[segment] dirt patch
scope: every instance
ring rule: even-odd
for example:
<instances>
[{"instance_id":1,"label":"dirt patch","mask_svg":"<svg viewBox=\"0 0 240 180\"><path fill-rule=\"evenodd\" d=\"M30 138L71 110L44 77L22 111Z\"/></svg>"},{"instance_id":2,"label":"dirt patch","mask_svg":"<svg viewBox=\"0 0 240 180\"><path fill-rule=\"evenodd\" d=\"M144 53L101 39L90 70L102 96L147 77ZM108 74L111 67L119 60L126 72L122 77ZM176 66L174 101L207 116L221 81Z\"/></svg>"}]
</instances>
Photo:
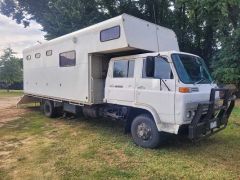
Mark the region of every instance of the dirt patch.
<instances>
[{"instance_id":1,"label":"dirt patch","mask_svg":"<svg viewBox=\"0 0 240 180\"><path fill-rule=\"evenodd\" d=\"M21 148L21 151L25 150L23 149L29 146L26 145L31 144L33 144L32 139L32 138L21 139L13 138L14 139L9 138L11 139L7 139L4 141L0 141L0 170L2 167L2 169L14 167L16 165L17 161L20 161L24 159L26 157L21 156L20 153L16 153L18 154L16 158L14 155L17 150ZM27 153L30 154L32 153Z\"/></svg>"},{"instance_id":2,"label":"dirt patch","mask_svg":"<svg viewBox=\"0 0 240 180\"><path fill-rule=\"evenodd\" d=\"M21 97L1 97L0 100L0 127L1 127L7 122L18 119L19 118L26 112L26 109L17 108L17 106L16 105L20 98Z\"/></svg>"}]
</instances>

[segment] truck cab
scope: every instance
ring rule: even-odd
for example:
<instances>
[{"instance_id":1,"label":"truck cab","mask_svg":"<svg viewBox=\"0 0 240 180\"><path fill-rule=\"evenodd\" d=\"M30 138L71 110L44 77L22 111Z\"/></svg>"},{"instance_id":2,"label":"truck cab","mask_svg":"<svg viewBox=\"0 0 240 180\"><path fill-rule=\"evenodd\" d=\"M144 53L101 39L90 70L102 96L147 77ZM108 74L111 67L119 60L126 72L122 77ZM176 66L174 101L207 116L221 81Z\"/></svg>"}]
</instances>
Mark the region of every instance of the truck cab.
<instances>
[{"instance_id":1,"label":"truck cab","mask_svg":"<svg viewBox=\"0 0 240 180\"><path fill-rule=\"evenodd\" d=\"M192 54L174 51L166 51L168 52L151 53L129 56L113 58L110 60L108 72L106 80L104 101L109 104L115 104L127 107L131 107L139 110L140 121L137 126L131 129L133 137L136 131L135 143L148 147L154 146L158 143L148 143L149 139L154 139L152 130L155 124L158 133L164 132L178 134L182 127L187 127L189 137L192 139L197 139L208 134L208 131L212 132L224 125L234 105L229 105L229 93L224 89L218 89L211 76L203 59L198 56ZM217 105L220 100L219 91L224 91L226 95L222 106ZM216 117L216 110L220 110L221 114ZM154 125L148 122L150 118ZM131 127L135 123L131 122ZM193 128L193 121L195 125ZM147 119L146 123L144 119Z\"/></svg>"}]
</instances>

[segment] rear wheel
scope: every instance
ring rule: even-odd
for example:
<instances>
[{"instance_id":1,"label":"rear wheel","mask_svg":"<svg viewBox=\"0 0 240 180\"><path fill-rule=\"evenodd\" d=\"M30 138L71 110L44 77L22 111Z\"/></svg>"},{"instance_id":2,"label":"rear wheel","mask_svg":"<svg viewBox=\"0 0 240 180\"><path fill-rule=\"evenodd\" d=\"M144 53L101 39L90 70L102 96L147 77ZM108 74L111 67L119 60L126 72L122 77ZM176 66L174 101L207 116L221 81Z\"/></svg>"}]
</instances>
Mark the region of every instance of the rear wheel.
<instances>
[{"instance_id":1,"label":"rear wheel","mask_svg":"<svg viewBox=\"0 0 240 180\"><path fill-rule=\"evenodd\" d=\"M54 103L52 101L46 100L45 102L44 100L43 107L43 113L44 111L45 116L50 117L52 118L56 116L58 111L56 110L58 109L54 107Z\"/></svg>"},{"instance_id":2,"label":"rear wheel","mask_svg":"<svg viewBox=\"0 0 240 180\"><path fill-rule=\"evenodd\" d=\"M131 132L133 140L134 141L136 145L146 148L155 148L159 146L162 141L162 137L161 137L159 132L154 121L153 121L152 117L146 114L144 114L136 117L133 121L131 127Z\"/></svg>"}]
</instances>

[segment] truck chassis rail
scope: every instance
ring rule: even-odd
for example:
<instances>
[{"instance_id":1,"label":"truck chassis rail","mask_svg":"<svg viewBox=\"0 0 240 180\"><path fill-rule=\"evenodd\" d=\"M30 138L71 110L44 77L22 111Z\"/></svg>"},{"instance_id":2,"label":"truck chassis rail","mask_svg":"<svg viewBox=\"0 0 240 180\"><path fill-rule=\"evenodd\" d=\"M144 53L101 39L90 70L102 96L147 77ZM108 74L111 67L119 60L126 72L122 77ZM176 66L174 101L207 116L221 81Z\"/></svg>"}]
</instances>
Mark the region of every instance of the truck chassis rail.
<instances>
[{"instance_id":1,"label":"truck chassis rail","mask_svg":"<svg viewBox=\"0 0 240 180\"><path fill-rule=\"evenodd\" d=\"M212 89L211 90L210 99L209 103L202 103L198 104L197 110L195 115L191 123L188 128L188 136L191 140L196 141L214 134L226 128L228 121L230 115L235 105L235 99L236 99L232 92L228 89L220 88L214 88ZM215 98L216 92L222 92L224 93L222 106L221 105L217 107L216 106ZM206 106L208 106L208 109L206 113L203 113Z\"/></svg>"}]
</instances>

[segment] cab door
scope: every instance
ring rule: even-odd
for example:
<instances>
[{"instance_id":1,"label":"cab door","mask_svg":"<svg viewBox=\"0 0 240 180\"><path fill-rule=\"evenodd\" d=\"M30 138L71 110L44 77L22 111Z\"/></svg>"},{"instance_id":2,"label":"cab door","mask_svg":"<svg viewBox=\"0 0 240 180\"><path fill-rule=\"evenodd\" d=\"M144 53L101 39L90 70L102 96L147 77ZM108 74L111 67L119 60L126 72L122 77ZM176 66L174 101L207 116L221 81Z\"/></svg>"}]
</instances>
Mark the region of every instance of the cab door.
<instances>
[{"instance_id":1,"label":"cab door","mask_svg":"<svg viewBox=\"0 0 240 180\"><path fill-rule=\"evenodd\" d=\"M153 57L151 58L147 58L142 60L142 72L140 77L136 79L136 103L150 107L156 110L162 122L170 123L174 123L175 118L174 117L174 110L175 88L175 80L171 69L171 65L166 59L158 57Z\"/></svg>"},{"instance_id":2,"label":"cab door","mask_svg":"<svg viewBox=\"0 0 240 180\"><path fill-rule=\"evenodd\" d=\"M108 72L111 74L108 74L107 91L106 93L108 98L108 102L116 103L117 102L120 104L125 104L130 102L134 102L135 98L135 84L134 71L135 61L133 60L123 59L125 60L116 60L112 61L110 65L112 70L112 71Z\"/></svg>"}]
</instances>

